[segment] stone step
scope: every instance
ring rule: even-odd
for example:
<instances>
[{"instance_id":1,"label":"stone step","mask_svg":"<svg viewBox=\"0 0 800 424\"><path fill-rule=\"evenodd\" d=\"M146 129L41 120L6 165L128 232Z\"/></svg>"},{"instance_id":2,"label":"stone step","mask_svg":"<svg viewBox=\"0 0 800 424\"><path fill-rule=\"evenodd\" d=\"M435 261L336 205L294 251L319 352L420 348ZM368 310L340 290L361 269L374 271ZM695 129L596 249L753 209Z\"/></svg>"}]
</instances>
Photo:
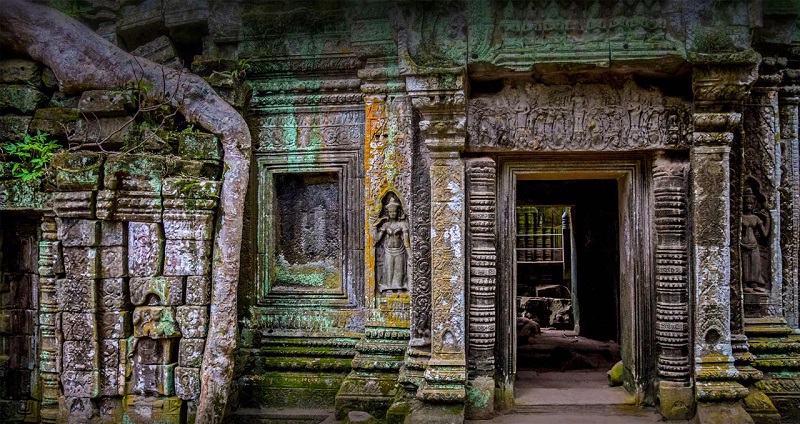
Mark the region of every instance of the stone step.
<instances>
[{"instance_id":1,"label":"stone step","mask_svg":"<svg viewBox=\"0 0 800 424\"><path fill-rule=\"evenodd\" d=\"M559 415L563 414L576 415L601 416L618 416L641 417L650 417L655 413L654 409L627 404L587 404L575 405L556 404L552 405L516 405L511 409L511 413L515 414L536 415Z\"/></svg>"},{"instance_id":2,"label":"stone step","mask_svg":"<svg viewBox=\"0 0 800 424\"><path fill-rule=\"evenodd\" d=\"M281 409L271 408L242 408L226 418L226 422L231 424L236 423L259 424L315 424L323 422L333 415L334 411L333 408L327 409L285 408Z\"/></svg>"}]
</instances>

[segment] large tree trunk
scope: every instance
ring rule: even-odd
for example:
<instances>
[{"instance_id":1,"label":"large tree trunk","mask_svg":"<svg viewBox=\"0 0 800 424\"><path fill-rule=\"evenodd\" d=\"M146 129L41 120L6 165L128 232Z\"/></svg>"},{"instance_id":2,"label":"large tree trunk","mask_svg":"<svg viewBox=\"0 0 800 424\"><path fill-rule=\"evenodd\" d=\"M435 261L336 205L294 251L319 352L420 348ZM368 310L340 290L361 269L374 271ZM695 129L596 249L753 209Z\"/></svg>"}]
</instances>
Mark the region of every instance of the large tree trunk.
<instances>
[{"instance_id":1,"label":"large tree trunk","mask_svg":"<svg viewBox=\"0 0 800 424\"><path fill-rule=\"evenodd\" d=\"M236 303L242 234L244 199L247 186L251 144L251 138L245 121L237 111L217 95L203 79L187 72L178 72L142 58L136 58L107 41L79 22L56 10L20 0L0 0L0 43L4 48L25 54L51 68L65 92L78 92L90 89L107 89L123 87L128 82L140 79L148 81L155 87L145 94L156 102L162 101L166 92L171 94L169 101L186 119L220 136L224 152L224 173L218 212L217 231L214 242L212 273L213 288L209 328L201 372L202 389L197 414L197 423L213 423L222 421L233 375L233 356L236 339Z\"/></svg>"}]
</instances>

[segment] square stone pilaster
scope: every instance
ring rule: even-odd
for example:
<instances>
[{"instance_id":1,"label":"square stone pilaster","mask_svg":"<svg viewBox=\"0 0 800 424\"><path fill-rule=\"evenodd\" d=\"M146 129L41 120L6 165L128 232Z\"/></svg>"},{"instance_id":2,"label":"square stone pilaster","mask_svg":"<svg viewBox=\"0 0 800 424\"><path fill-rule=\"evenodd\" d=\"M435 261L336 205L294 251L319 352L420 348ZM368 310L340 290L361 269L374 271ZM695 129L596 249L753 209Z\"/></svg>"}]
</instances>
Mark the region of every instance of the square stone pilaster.
<instances>
[{"instance_id":1,"label":"square stone pilaster","mask_svg":"<svg viewBox=\"0 0 800 424\"><path fill-rule=\"evenodd\" d=\"M749 391L737 381L740 373L734 365L731 337L730 281L731 277L730 184L730 147L734 137L734 130L741 125L741 105L756 77L760 57L753 50L739 53L723 54L692 54L693 67L692 81L695 98L693 145L690 156L692 233L693 238L695 298L694 319L694 358L695 396L698 402L697 422L718 422L721 417L727 417L727 422L753 423L752 419L738 401L747 397Z\"/></svg>"},{"instance_id":2,"label":"square stone pilaster","mask_svg":"<svg viewBox=\"0 0 800 424\"><path fill-rule=\"evenodd\" d=\"M421 114L420 129L431 156L430 178L431 188L431 356L424 373L424 378L417 393L418 398L427 402L460 403L464 401L466 392L465 269L466 243L465 220L465 190L464 163L460 156L465 144L466 105L463 91L464 77L459 71L449 75L445 74L407 77L407 84L414 106Z\"/></svg>"}]
</instances>

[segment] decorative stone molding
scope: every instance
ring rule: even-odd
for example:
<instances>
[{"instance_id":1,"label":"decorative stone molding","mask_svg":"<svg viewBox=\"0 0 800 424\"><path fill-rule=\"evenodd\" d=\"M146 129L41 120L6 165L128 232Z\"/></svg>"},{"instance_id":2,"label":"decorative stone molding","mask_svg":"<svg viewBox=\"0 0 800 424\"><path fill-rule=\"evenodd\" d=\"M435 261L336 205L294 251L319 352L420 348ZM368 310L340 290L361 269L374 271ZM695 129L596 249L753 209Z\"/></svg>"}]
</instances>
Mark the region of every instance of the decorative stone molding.
<instances>
[{"instance_id":1,"label":"decorative stone molding","mask_svg":"<svg viewBox=\"0 0 800 424\"><path fill-rule=\"evenodd\" d=\"M784 84L779 93L780 162L780 171L781 179L779 188L780 198L780 249L782 257L783 283L783 312L789 326L796 329L800 323L800 263L800 145L798 145L798 104L800 104L800 69L786 69Z\"/></svg>"},{"instance_id":2,"label":"decorative stone molding","mask_svg":"<svg viewBox=\"0 0 800 424\"><path fill-rule=\"evenodd\" d=\"M655 208L654 214L656 235L656 340L659 351L658 361L659 395L662 415L668 419L689 419L694 413L694 402L691 384L689 297L688 219L688 163L678 158L672 158L664 152L659 152L656 156L653 169Z\"/></svg>"},{"instance_id":3,"label":"decorative stone molding","mask_svg":"<svg viewBox=\"0 0 800 424\"><path fill-rule=\"evenodd\" d=\"M494 353L496 333L496 281L497 270L496 233L496 199L497 173L495 161L489 157L466 160L466 176L468 204L468 235L467 239L469 288L468 320L469 340L467 355L468 359L467 418L491 418L494 411L494 385L495 363Z\"/></svg>"}]
</instances>

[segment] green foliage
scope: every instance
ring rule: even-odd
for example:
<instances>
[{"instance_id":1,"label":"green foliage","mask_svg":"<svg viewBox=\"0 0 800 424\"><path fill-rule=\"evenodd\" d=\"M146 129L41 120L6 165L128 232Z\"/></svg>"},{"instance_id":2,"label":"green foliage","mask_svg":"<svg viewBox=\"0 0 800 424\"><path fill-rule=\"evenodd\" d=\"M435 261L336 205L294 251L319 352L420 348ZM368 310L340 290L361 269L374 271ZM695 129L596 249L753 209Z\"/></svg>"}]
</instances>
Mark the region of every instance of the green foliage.
<instances>
[{"instance_id":1,"label":"green foliage","mask_svg":"<svg viewBox=\"0 0 800 424\"><path fill-rule=\"evenodd\" d=\"M233 70L230 74L234 79L238 80L245 77L246 73L250 70L251 66L249 62L251 59L242 59L237 62L237 69Z\"/></svg>"},{"instance_id":2,"label":"green foliage","mask_svg":"<svg viewBox=\"0 0 800 424\"><path fill-rule=\"evenodd\" d=\"M54 154L63 148L54 140L48 140L49 133L38 131L34 137L29 134L23 134L24 139L21 141L3 145L4 155L12 161L12 176L20 179L24 181L39 179L45 175L48 169L48 166Z\"/></svg>"},{"instance_id":3,"label":"green foliage","mask_svg":"<svg viewBox=\"0 0 800 424\"><path fill-rule=\"evenodd\" d=\"M82 2L78 0L51 0L50 3L52 7L62 12L71 17L75 18L79 17L79 15L88 13L91 9L90 7L84 4L81 4Z\"/></svg>"}]
</instances>

